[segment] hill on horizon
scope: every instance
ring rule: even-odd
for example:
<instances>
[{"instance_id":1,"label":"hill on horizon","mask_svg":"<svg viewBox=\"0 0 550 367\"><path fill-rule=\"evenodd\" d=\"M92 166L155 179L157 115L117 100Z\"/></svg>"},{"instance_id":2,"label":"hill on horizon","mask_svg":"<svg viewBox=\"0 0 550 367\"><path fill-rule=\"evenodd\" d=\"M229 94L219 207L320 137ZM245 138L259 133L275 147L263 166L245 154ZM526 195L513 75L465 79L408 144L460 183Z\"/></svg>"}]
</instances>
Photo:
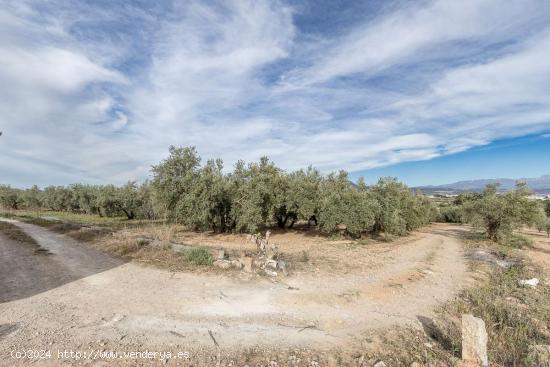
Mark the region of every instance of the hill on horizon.
<instances>
[{"instance_id":1,"label":"hill on horizon","mask_svg":"<svg viewBox=\"0 0 550 367\"><path fill-rule=\"evenodd\" d=\"M454 191L458 192L471 191L482 191L487 184L500 183L499 191L506 191L511 190L514 188L517 181L525 181L530 188L536 193L541 194L550 194L550 175L544 175L536 178L519 178L515 179L509 178L500 178L486 179L468 180L460 181L452 183L440 185L428 185L415 187L426 193L437 191Z\"/></svg>"}]
</instances>

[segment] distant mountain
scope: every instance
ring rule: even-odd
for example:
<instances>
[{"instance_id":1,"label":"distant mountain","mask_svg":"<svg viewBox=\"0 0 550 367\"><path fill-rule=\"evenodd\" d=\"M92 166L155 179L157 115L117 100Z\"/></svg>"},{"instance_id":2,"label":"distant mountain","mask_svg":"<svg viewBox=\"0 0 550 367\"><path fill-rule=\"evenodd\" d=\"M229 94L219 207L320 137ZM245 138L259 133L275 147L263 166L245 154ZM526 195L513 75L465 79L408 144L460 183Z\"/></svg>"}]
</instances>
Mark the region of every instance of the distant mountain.
<instances>
[{"instance_id":1,"label":"distant mountain","mask_svg":"<svg viewBox=\"0 0 550 367\"><path fill-rule=\"evenodd\" d=\"M418 189L429 194L436 192L452 192L456 193L468 191L482 191L487 184L500 183L499 191L507 191L513 189L518 180L527 182L528 186L536 193L541 194L550 194L550 175L546 175L536 178L525 178L513 179L507 178L485 179L462 181L441 185L432 185L416 187Z\"/></svg>"}]
</instances>

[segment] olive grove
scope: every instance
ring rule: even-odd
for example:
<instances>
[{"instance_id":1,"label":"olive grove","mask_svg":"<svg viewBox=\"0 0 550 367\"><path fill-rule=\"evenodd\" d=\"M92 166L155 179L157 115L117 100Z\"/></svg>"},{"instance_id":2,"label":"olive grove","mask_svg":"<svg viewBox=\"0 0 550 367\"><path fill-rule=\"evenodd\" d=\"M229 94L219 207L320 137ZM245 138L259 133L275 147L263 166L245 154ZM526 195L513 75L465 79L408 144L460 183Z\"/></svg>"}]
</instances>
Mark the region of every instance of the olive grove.
<instances>
[{"instance_id":1,"label":"olive grove","mask_svg":"<svg viewBox=\"0 0 550 367\"><path fill-rule=\"evenodd\" d=\"M401 235L427 224L437 216L436 208L428 198L421 194L413 192L405 185L392 178L383 178L369 188L361 178L357 185L352 183L345 171L324 175L312 167L287 173L264 156L257 162L247 163L239 160L231 171L226 171L220 159L203 162L194 147L170 147L168 157L153 167L151 180L140 185L131 181L122 186L74 184L66 187L50 186L40 190L37 186L23 190L0 185L0 205L9 209L32 208L93 214L101 216L124 216L128 219L159 219L182 224L199 231L213 230L219 232L253 232L265 227L293 228L298 222L318 224L321 231L328 233L339 231L355 238L367 233L383 233L387 235Z\"/></svg>"}]
</instances>

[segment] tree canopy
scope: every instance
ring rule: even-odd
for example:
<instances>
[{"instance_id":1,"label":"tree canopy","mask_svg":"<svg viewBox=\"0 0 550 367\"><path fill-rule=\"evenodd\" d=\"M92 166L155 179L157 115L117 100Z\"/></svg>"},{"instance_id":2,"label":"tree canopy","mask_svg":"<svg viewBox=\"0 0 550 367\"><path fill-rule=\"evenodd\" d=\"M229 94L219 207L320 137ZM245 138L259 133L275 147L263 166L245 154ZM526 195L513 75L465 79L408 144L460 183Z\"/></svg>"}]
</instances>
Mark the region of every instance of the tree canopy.
<instances>
[{"instance_id":1,"label":"tree canopy","mask_svg":"<svg viewBox=\"0 0 550 367\"><path fill-rule=\"evenodd\" d=\"M176 147L172 146L166 159L152 167L152 180L139 184L131 181L122 186L73 184L68 186L49 186L41 190L36 186L26 190L15 189L8 186L0 186L0 204L11 209L22 207L77 212L107 216L124 216L129 219L142 218L160 218L170 222L183 224L195 230L254 232L264 227L275 226L282 228L293 228L298 221L306 223L311 219L323 231L328 233L340 231L356 238L366 233L404 234L430 222L436 215L435 208L429 199L419 193L415 193L393 178L384 178L372 187L367 187L362 179L354 185L345 171L324 175L312 167L290 172L286 172L265 156L256 162L246 163L239 160L231 170L225 170L221 159L208 160L204 165L195 147Z\"/></svg>"}]
</instances>

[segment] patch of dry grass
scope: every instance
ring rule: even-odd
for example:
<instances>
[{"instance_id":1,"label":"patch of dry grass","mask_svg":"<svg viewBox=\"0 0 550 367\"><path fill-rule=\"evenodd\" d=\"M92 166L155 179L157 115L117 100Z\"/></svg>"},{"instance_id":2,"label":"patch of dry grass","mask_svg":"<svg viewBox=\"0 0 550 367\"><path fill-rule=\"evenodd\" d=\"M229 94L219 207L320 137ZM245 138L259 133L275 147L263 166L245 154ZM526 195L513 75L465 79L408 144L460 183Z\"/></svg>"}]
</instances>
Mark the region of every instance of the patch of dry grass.
<instances>
[{"instance_id":1,"label":"patch of dry grass","mask_svg":"<svg viewBox=\"0 0 550 367\"><path fill-rule=\"evenodd\" d=\"M30 236L17 226L15 224L6 222L0 221L0 232L9 238L13 240L18 242L23 243L34 245L38 245L35 239Z\"/></svg>"}]
</instances>

